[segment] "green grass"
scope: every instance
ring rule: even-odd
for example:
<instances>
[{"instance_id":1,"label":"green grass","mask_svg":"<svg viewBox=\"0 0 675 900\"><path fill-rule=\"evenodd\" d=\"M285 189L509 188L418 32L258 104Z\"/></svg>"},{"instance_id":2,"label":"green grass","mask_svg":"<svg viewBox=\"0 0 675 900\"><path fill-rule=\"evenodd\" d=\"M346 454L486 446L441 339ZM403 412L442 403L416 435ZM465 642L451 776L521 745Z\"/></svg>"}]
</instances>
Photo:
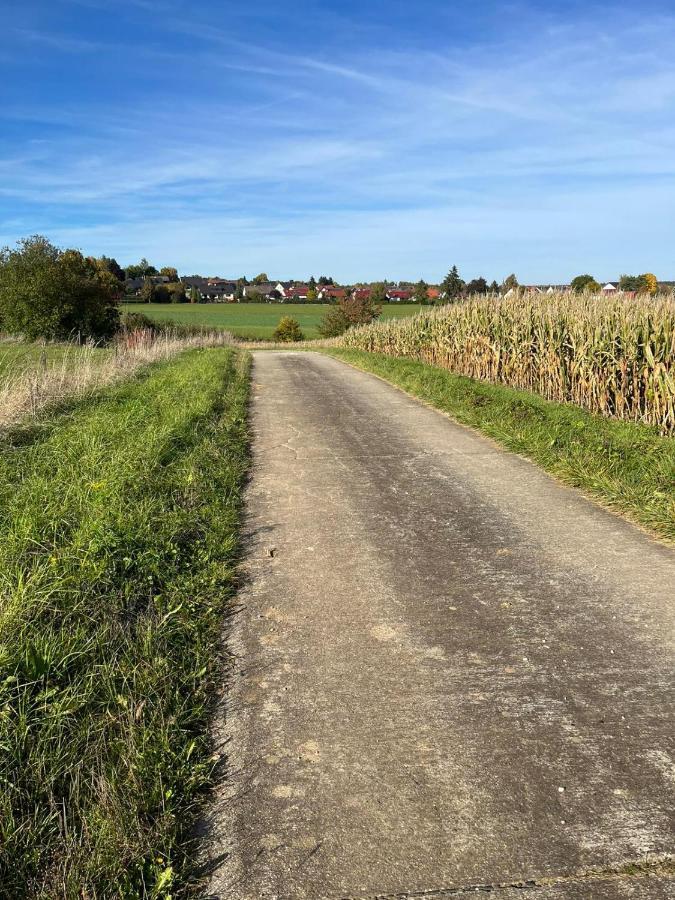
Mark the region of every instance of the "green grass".
<instances>
[{"instance_id":1,"label":"green grass","mask_svg":"<svg viewBox=\"0 0 675 900\"><path fill-rule=\"evenodd\" d=\"M477 381L420 362L354 350L332 349L327 352L366 371L374 373L451 416L457 421L480 430L506 448L529 458L561 480L577 487L662 537L675 540L675 438L663 436L653 427L616 421L591 414L574 406L557 404L526 392Z\"/></svg>"},{"instance_id":2,"label":"green grass","mask_svg":"<svg viewBox=\"0 0 675 900\"><path fill-rule=\"evenodd\" d=\"M320 304L153 304L127 303L122 306L123 310L140 312L159 322L171 321L183 325L195 325L229 330L237 336L252 339L270 340L279 320L284 316L291 316L299 322L305 337L309 339L319 337L318 326L329 305ZM412 315L420 311L420 306L413 304L387 304L383 306L382 320Z\"/></svg>"},{"instance_id":3,"label":"green grass","mask_svg":"<svg viewBox=\"0 0 675 900\"><path fill-rule=\"evenodd\" d=\"M213 766L206 732L213 689L219 678L219 639L233 583L242 484L247 466L246 408L248 385L248 359L228 348L185 353L87 401L74 404L35 426L15 431L0 442L0 898L167 897L186 876L192 855L186 834Z\"/></svg>"}]
</instances>

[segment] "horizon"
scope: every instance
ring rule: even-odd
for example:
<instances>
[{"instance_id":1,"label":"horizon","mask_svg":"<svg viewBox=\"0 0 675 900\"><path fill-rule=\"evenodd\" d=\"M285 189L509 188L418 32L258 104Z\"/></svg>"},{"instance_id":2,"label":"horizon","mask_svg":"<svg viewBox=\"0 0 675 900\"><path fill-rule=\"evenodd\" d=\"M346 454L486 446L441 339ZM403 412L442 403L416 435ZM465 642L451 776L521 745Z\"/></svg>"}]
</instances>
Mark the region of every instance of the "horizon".
<instances>
[{"instance_id":1,"label":"horizon","mask_svg":"<svg viewBox=\"0 0 675 900\"><path fill-rule=\"evenodd\" d=\"M146 256L157 268L173 265L181 272L315 272L348 284L382 280L439 283L455 262L466 282L479 276L500 282L513 271L522 284L566 283L586 271L605 283L625 273L654 272L662 282L673 272L671 237L675 216L675 67L670 48L675 37L675 17L666 4L647 2L639 11L611 3L479 3L470 10L449 8L436 0L407 5L337 3L232 5L178 0L33 0L5 12L8 40L0 55L5 93L0 111L0 246L36 233L89 255L114 257L124 266Z\"/></svg>"}]
</instances>

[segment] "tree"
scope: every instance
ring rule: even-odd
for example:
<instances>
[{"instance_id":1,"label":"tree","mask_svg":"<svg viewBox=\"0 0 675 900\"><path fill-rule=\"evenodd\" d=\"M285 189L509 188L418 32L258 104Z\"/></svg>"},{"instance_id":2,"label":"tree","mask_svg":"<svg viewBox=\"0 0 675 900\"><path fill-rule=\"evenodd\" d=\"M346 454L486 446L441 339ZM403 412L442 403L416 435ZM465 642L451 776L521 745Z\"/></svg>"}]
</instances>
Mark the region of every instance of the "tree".
<instances>
[{"instance_id":1,"label":"tree","mask_svg":"<svg viewBox=\"0 0 675 900\"><path fill-rule=\"evenodd\" d=\"M187 302L187 298L184 285L179 282L175 282L163 286L169 303L183 303Z\"/></svg>"},{"instance_id":2,"label":"tree","mask_svg":"<svg viewBox=\"0 0 675 900\"><path fill-rule=\"evenodd\" d=\"M315 302L317 299L317 291L315 286L309 286L307 293L307 302Z\"/></svg>"},{"instance_id":3,"label":"tree","mask_svg":"<svg viewBox=\"0 0 675 900\"><path fill-rule=\"evenodd\" d=\"M136 278L147 277L158 274L156 268L150 264L146 258L142 258L138 264L127 266L125 272L127 278Z\"/></svg>"},{"instance_id":4,"label":"tree","mask_svg":"<svg viewBox=\"0 0 675 900\"><path fill-rule=\"evenodd\" d=\"M273 340L281 342L294 342L304 340L304 336L300 328L298 321L292 317L284 316L280 320L273 334Z\"/></svg>"},{"instance_id":5,"label":"tree","mask_svg":"<svg viewBox=\"0 0 675 900\"><path fill-rule=\"evenodd\" d=\"M413 301L422 304L426 304L428 300L428 284L422 279L416 283L413 293Z\"/></svg>"},{"instance_id":6,"label":"tree","mask_svg":"<svg viewBox=\"0 0 675 900\"><path fill-rule=\"evenodd\" d=\"M201 299L201 294L199 290L198 290L196 286L191 286L189 293L189 302L192 304L199 303Z\"/></svg>"},{"instance_id":7,"label":"tree","mask_svg":"<svg viewBox=\"0 0 675 900\"><path fill-rule=\"evenodd\" d=\"M178 282L178 273L176 268L167 266L161 268L159 273L160 275L168 277L170 283L174 283Z\"/></svg>"},{"instance_id":8,"label":"tree","mask_svg":"<svg viewBox=\"0 0 675 900\"><path fill-rule=\"evenodd\" d=\"M644 283L645 284L646 292L653 295L657 293L659 288L658 281L656 277L653 273L645 273L640 276Z\"/></svg>"},{"instance_id":9,"label":"tree","mask_svg":"<svg viewBox=\"0 0 675 900\"><path fill-rule=\"evenodd\" d=\"M512 273L505 279L502 285L502 288L505 293L512 289L514 290L519 287L519 283L515 274Z\"/></svg>"},{"instance_id":10,"label":"tree","mask_svg":"<svg viewBox=\"0 0 675 900\"><path fill-rule=\"evenodd\" d=\"M102 256L94 261L97 268L102 271L110 272L118 281L122 282L125 276L125 272L114 258L109 258L105 256Z\"/></svg>"},{"instance_id":11,"label":"tree","mask_svg":"<svg viewBox=\"0 0 675 900\"><path fill-rule=\"evenodd\" d=\"M601 286L593 276L589 274L575 276L571 283L571 288L574 292L579 293L587 292L596 293L601 290Z\"/></svg>"},{"instance_id":12,"label":"tree","mask_svg":"<svg viewBox=\"0 0 675 900\"><path fill-rule=\"evenodd\" d=\"M370 301L378 306L387 301L387 282L374 282L370 288Z\"/></svg>"},{"instance_id":13,"label":"tree","mask_svg":"<svg viewBox=\"0 0 675 900\"><path fill-rule=\"evenodd\" d=\"M40 338L65 340L77 335L86 339L102 340L110 338L119 328L119 283L111 272L102 270L76 250L62 250L54 246L47 238L37 235L20 241L15 249L7 247L0 250L0 329L13 334L22 334L29 340Z\"/></svg>"},{"instance_id":14,"label":"tree","mask_svg":"<svg viewBox=\"0 0 675 900\"><path fill-rule=\"evenodd\" d=\"M235 291L234 294L234 298L236 302L241 302L245 301L246 297L244 293L245 281L241 278L237 280Z\"/></svg>"},{"instance_id":15,"label":"tree","mask_svg":"<svg viewBox=\"0 0 675 900\"><path fill-rule=\"evenodd\" d=\"M486 281L483 277L479 277L467 283L465 291L467 295L484 294L488 292L488 286Z\"/></svg>"},{"instance_id":16,"label":"tree","mask_svg":"<svg viewBox=\"0 0 675 900\"><path fill-rule=\"evenodd\" d=\"M495 279L493 280L489 287L489 293L491 294L495 294L499 293L499 286Z\"/></svg>"},{"instance_id":17,"label":"tree","mask_svg":"<svg viewBox=\"0 0 675 900\"><path fill-rule=\"evenodd\" d=\"M308 287L311 288L316 289L317 285L316 279L315 279L313 275L311 275L309 280L308 283Z\"/></svg>"},{"instance_id":18,"label":"tree","mask_svg":"<svg viewBox=\"0 0 675 900\"><path fill-rule=\"evenodd\" d=\"M441 285L441 290L448 299L455 299L461 296L464 286L464 282L459 275L458 270L456 265L453 265L452 269L449 271Z\"/></svg>"},{"instance_id":19,"label":"tree","mask_svg":"<svg viewBox=\"0 0 675 900\"><path fill-rule=\"evenodd\" d=\"M372 296L366 297L351 296L349 292L345 298L341 299L337 305L326 312L318 328L320 334L325 337L331 337L338 336L351 327L369 323L377 319L381 313L381 306L373 302Z\"/></svg>"},{"instance_id":20,"label":"tree","mask_svg":"<svg viewBox=\"0 0 675 900\"><path fill-rule=\"evenodd\" d=\"M338 336L342 334L350 327L345 312L341 303L329 308L325 313L318 327L319 334L323 337L328 338Z\"/></svg>"},{"instance_id":21,"label":"tree","mask_svg":"<svg viewBox=\"0 0 675 900\"><path fill-rule=\"evenodd\" d=\"M318 284L322 286L330 286L335 285L334 278L323 275L318 278Z\"/></svg>"},{"instance_id":22,"label":"tree","mask_svg":"<svg viewBox=\"0 0 675 900\"><path fill-rule=\"evenodd\" d=\"M269 278L267 274L263 272L255 276L252 280L252 284L261 284L269 282Z\"/></svg>"},{"instance_id":23,"label":"tree","mask_svg":"<svg viewBox=\"0 0 675 900\"><path fill-rule=\"evenodd\" d=\"M154 302L156 293L154 284L152 281L150 276L146 276L140 291L139 295L142 301L147 303Z\"/></svg>"}]
</instances>

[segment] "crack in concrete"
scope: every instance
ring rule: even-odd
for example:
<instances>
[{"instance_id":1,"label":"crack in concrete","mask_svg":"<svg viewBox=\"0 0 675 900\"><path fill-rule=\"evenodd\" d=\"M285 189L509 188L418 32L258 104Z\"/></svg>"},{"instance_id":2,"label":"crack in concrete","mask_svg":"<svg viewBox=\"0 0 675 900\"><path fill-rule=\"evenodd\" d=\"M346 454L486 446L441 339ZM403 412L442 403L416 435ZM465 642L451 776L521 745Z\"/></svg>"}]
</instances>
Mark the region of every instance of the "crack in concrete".
<instances>
[{"instance_id":1,"label":"crack in concrete","mask_svg":"<svg viewBox=\"0 0 675 900\"><path fill-rule=\"evenodd\" d=\"M397 891L388 893L362 894L337 897L333 900L409 900L409 898L427 898L460 896L470 894L488 894L508 890L536 890L542 888L553 888L566 885L579 885L591 882L631 881L657 877L670 879L675 877L675 857L663 856L653 861L645 860L626 864L619 868L597 869L566 876L553 876L529 878L507 882L478 883L408 891Z\"/></svg>"}]
</instances>

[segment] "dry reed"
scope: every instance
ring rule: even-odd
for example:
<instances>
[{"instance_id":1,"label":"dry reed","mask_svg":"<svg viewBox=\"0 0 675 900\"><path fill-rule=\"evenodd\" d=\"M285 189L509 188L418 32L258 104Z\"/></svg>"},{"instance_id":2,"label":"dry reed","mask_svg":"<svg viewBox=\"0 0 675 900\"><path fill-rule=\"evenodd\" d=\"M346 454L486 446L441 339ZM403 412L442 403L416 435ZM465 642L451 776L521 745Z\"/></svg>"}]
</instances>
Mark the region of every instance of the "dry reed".
<instances>
[{"instance_id":1,"label":"dry reed","mask_svg":"<svg viewBox=\"0 0 675 900\"><path fill-rule=\"evenodd\" d=\"M205 332L201 334L185 336L170 331L155 333L149 329L122 333L104 353L92 345L68 345L59 359L50 360L46 353L11 372L0 383L0 428L14 425L35 416L46 408L72 398L84 396L127 377L148 364L171 358L183 350L219 346L235 345L231 333L221 331Z\"/></svg>"}]
</instances>

